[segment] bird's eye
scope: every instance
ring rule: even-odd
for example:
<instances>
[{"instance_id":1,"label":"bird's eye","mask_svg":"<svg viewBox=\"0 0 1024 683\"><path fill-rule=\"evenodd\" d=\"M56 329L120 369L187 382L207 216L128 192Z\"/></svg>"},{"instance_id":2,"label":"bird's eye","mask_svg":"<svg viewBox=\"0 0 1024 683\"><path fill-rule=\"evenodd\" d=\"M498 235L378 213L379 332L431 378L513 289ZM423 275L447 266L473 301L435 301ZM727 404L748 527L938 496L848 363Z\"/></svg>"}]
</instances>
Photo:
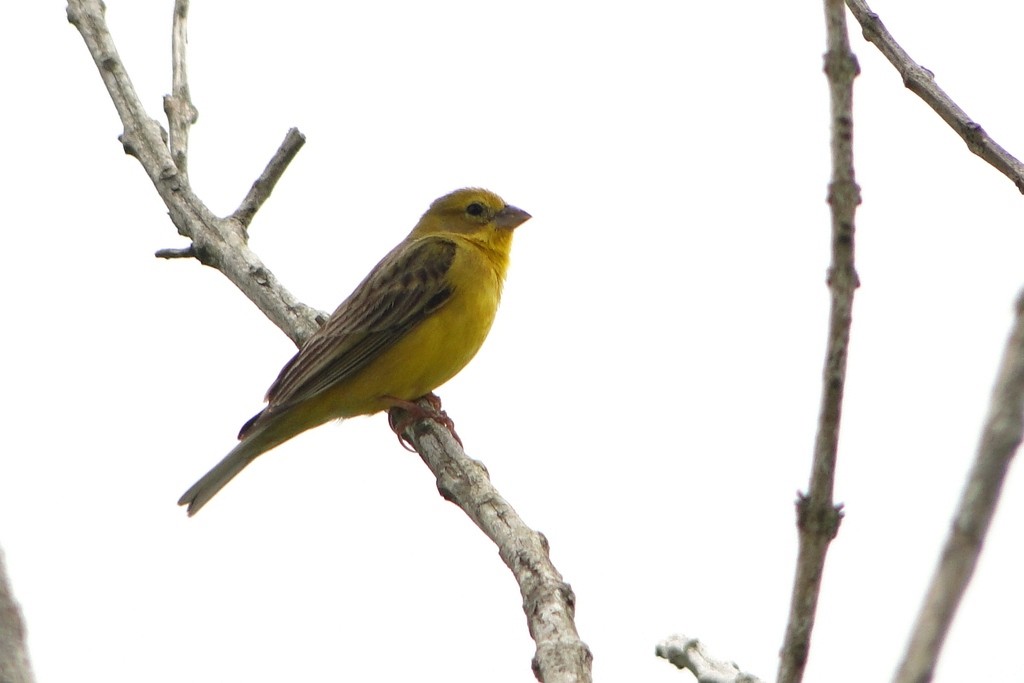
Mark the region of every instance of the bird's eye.
<instances>
[{"instance_id":1,"label":"bird's eye","mask_svg":"<svg viewBox=\"0 0 1024 683\"><path fill-rule=\"evenodd\" d=\"M469 204L465 211L472 216L479 216L483 215L484 211L484 207L479 203L476 202Z\"/></svg>"}]
</instances>

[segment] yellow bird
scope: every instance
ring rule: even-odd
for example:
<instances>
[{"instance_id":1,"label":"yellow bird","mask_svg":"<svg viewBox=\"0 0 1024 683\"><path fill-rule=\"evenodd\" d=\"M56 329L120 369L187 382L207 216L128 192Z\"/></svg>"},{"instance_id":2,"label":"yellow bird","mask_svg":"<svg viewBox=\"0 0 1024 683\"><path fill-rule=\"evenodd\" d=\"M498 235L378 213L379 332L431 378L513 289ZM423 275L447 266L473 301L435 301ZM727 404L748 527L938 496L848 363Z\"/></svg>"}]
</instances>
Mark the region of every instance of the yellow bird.
<instances>
[{"instance_id":1,"label":"yellow bird","mask_svg":"<svg viewBox=\"0 0 1024 683\"><path fill-rule=\"evenodd\" d=\"M527 212L507 204L493 192L467 187L435 200L408 236L379 262L318 331L311 336L284 367L266 394L267 406L240 429L240 443L181 497L178 505L187 505L189 516L195 513L256 457L307 430L334 419L372 414L422 398L457 374L478 352L494 320L508 264L513 230L531 217Z\"/></svg>"}]
</instances>

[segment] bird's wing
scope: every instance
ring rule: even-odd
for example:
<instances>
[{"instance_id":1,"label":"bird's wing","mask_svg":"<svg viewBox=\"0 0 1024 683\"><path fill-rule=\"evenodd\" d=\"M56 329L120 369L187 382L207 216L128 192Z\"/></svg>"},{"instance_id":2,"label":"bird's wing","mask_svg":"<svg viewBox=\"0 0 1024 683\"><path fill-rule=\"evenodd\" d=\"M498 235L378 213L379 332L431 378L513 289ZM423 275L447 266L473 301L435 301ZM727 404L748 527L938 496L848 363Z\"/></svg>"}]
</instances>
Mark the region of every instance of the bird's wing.
<instances>
[{"instance_id":1,"label":"bird's wing","mask_svg":"<svg viewBox=\"0 0 1024 683\"><path fill-rule=\"evenodd\" d=\"M439 236L429 236L412 242L403 242L386 256L285 366L267 393L268 408L275 409L303 401L352 376L392 346L417 324L439 308L451 297L453 290L446 276L455 258L456 243Z\"/></svg>"}]
</instances>

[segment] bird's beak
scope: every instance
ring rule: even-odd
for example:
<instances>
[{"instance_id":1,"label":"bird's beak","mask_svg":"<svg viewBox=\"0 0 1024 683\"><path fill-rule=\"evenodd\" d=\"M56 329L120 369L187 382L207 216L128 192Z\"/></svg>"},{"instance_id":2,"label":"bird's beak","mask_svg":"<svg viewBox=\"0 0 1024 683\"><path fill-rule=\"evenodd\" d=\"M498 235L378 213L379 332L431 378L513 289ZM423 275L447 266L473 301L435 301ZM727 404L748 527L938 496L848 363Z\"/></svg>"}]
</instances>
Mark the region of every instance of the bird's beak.
<instances>
[{"instance_id":1,"label":"bird's beak","mask_svg":"<svg viewBox=\"0 0 1024 683\"><path fill-rule=\"evenodd\" d=\"M531 218L531 215L525 211L514 206L506 205L502 210L498 212L495 218L495 223L499 228L514 229Z\"/></svg>"}]
</instances>

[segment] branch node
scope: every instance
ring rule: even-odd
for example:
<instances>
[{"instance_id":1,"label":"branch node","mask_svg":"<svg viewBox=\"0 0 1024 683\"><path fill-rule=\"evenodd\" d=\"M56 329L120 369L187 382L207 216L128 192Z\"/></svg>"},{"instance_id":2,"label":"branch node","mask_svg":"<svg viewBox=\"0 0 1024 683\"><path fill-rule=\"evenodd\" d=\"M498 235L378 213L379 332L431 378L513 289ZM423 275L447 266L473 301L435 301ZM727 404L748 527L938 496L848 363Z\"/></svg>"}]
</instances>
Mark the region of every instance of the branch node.
<instances>
[{"instance_id":1,"label":"branch node","mask_svg":"<svg viewBox=\"0 0 1024 683\"><path fill-rule=\"evenodd\" d=\"M968 148L974 153L981 156L984 150L985 140L987 136L986 132L981 125L973 121L967 121L962 125L960 133Z\"/></svg>"},{"instance_id":2,"label":"branch node","mask_svg":"<svg viewBox=\"0 0 1024 683\"><path fill-rule=\"evenodd\" d=\"M187 19L189 0L176 0L172 22L172 94L164 97L164 109L170 129L170 136L165 141L176 166L183 174L187 174L188 156L188 139L190 126L197 121L198 112L191 101L188 83L186 50L187 42Z\"/></svg>"},{"instance_id":3,"label":"branch node","mask_svg":"<svg viewBox=\"0 0 1024 683\"><path fill-rule=\"evenodd\" d=\"M845 515L843 504L816 504L805 494L798 492L798 498L796 502L798 528L802 531L831 540L836 537L842 520Z\"/></svg>"},{"instance_id":4,"label":"branch node","mask_svg":"<svg viewBox=\"0 0 1024 683\"><path fill-rule=\"evenodd\" d=\"M121 144L125 154L139 159L138 151L133 141L131 136L126 133L123 133L118 136L118 140Z\"/></svg>"},{"instance_id":5,"label":"branch node","mask_svg":"<svg viewBox=\"0 0 1024 683\"><path fill-rule=\"evenodd\" d=\"M859 62L854 54L848 50L839 49L839 50L832 49L826 52L824 56L824 73L831 78L844 83L850 82L861 73Z\"/></svg>"},{"instance_id":6,"label":"branch node","mask_svg":"<svg viewBox=\"0 0 1024 683\"><path fill-rule=\"evenodd\" d=\"M180 97L173 95L165 95L163 99L164 107L164 111L168 118L176 117L190 125L195 124L198 119L198 110L187 97Z\"/></svg>"}]
</instances>

